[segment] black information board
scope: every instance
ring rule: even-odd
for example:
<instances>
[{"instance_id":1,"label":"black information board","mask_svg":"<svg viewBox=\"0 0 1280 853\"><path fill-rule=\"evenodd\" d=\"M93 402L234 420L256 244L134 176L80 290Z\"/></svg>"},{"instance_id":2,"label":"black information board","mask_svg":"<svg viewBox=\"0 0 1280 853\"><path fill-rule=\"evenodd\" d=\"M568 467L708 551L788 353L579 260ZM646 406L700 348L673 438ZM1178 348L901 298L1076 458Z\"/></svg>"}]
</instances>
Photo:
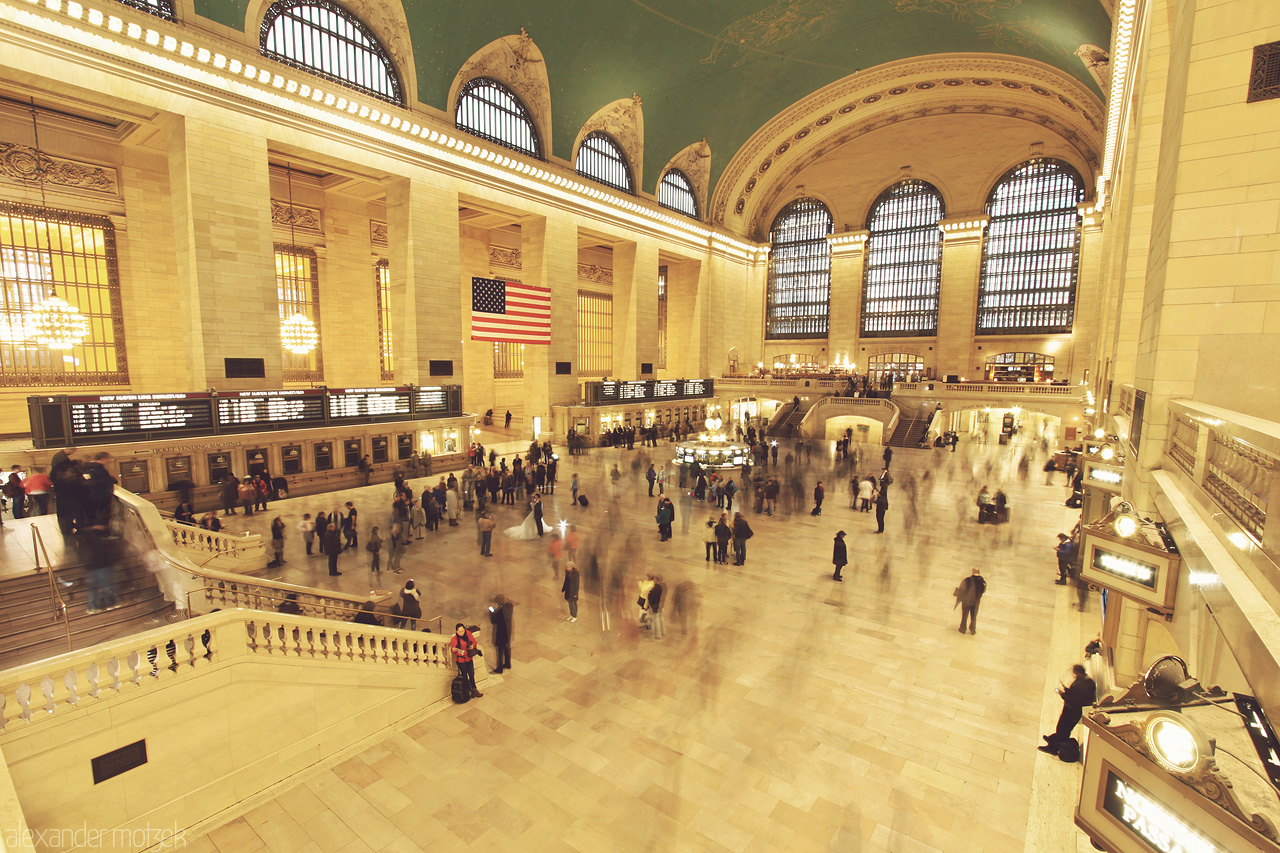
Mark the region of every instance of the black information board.
<instances>
[{"instance_id":1,"label":"black information board","mask_svg":"<svg viewBox=\"0 0 1280 853\"><path fill-rule=\"evenodd\" d=\"M390 416L410 414L410 390L407 386L400 388L369 388L329 389L328 394L328 416L332 420L365 419L377 420Z\"/></svg>"},{"instance_id":2,"label":"black information board","mask_svg":"<svg viewBox=\"0 0 1280 853\"><path fill-rule=\"evenodd\" d=\"M658 402L691 399L698 399L714 396L713 379L678 380L605 381L600 383L598 402L603 403Z\"/></svg>"},{"instance_id":3,"label":"black information board","mask_svg":"<svg viewBox=\"0 0 1280 853\"><path fill-rule=\"evenodd\" d=\"M451 386L335 389L320 388L249 391L102 395L98 396L31 396L28 403L33 442L39 449L70 444L88 445L194 436L320 427L335 424L390 422L461 415L461 387Z\"/></svg>"},{"instance_id":4,"label":"black information board","mask_svg":"<svg viewBox=\"0 0 1280 853\"><path fill-rule=\"evenodd\" d=\"M85 397L76 396L67 398L70 415L72 441L95 436L129 436L158 431L166 432L208 430L212 425L209 394L138 394Z\"/></svg>"},{"instance_id":5,"label":"black information board","mask_svg":"<svg viewBox=\"0 0 1280 853\"><path fill-rule=\"evenodd\" d=\"M296 428L325 424L324 391L306 389L288 390L230 392L219 395L216 401L217 411L217 422L222 431L254 431L266 428L275 428L273 424L287 424Z\"/></svg>"}]
</instances>

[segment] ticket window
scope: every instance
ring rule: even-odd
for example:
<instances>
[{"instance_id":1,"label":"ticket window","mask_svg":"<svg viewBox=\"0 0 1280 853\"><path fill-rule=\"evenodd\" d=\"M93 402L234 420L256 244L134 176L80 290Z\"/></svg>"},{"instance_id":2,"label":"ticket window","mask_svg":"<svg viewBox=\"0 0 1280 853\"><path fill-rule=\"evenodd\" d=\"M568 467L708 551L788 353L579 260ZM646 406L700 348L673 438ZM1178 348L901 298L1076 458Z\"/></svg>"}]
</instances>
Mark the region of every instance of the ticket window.
<instances>
[{"instance_id":1,"label":"ticket window","mask_svg":"<svg viewBox=\"0 0 1280 853\"><path fill-rule=\"evenodd\" d=\"M249 475L254 476L261 474L267 473L268 467L267 453L266 449L260 448L246 450L246 457Z\"/></svg>"},{"instance_id":2,"label":"ticket window","mask_svg":"<svg viewBox=\"0 0 1280 853\"><path fill-rule=\"evenodd\" d=\"M149 473L148 461L143 460L122 460L119 464L119 478L121 486L125 489L136 494L144 494L150 492Z\"/></svg>"},{"instance_id":3,"label":"ticket window","mask_svg":"<svg viewBox=\"0 0 1280 853\"><path fill-rule=\"evenodd\" d=\"M232 472L230 457L228 453L214 453L208 455L207 459L210 481L211 484L218 484L224 481Z\"/></svg>"},{"instance_id":4,"label":"ticket window","mask_svg":"<svg viewBox=\"0 0 1280 853\"><path fill-rule=\"evenodd\" d=\"M302 445L285 445L281 449L283 474L288 475L302 473L303 468L301 458Z\"/></svg>"},{"instance_id":5,"label":"ticket window","mask_svg":"<svg viewBox=\"0 0 1280 853\"><path fill-rule=\"evenodd\" d=\"M362 443L358 440L348 440L343 442L344 456L344 463L346 467L354 467L358 466L362 456Z\"/></svg>"},{"instance_id":6,"label":"ticket window","mask_svg":"<svg viewBox=\"0 0 1280 853\"><path fill-rule=\"evenodd\" d=\"M372 443L372 463L384 463L389 461L389 442L387 437L382 436L373 438Z\"/></svg>"},{"instance_id":7,"label":"ticket window","mask_svg":"<svg viewBox=\"0 0 1280 853\"><path fill-rule=\"evenodd\" d=\"M317 471L323 471L332 470L333 466L332 442L320 442L315 444L313 448L315 465L314 468Z\"/></svg>"},{"instance_id":8,"label":"ticket window","mask_svg":"<svg viewBox=\"0 0 1280 853\"><path fill-rule=\"evenodd\" d=\"M176 491L182 488L189 488L192 484L191 456L186 456L167 457L165 461L166 469L166 489L170 491Z\"/></svg>"},{"instance_id":9,"label":"ticket window","mask_svg":"<svg viewBox=\"0 0 1280 853\"><path fill-rule=\"evenodd\" d=\"M445 429L443 432L443 453L457 453L459 446L458 430L454 429Z\"/></svg>"},{"instance_id":10,"label":"ticket window","mask_svg":"<svg viewBox=\"0 0 1280 853\"><path fill-rule=\"evenodd\" d=\"M397 436L397 458L400 460L406 460L412 457L413 451L413 434L403 434Z\"/></svg>"}]
</instances>

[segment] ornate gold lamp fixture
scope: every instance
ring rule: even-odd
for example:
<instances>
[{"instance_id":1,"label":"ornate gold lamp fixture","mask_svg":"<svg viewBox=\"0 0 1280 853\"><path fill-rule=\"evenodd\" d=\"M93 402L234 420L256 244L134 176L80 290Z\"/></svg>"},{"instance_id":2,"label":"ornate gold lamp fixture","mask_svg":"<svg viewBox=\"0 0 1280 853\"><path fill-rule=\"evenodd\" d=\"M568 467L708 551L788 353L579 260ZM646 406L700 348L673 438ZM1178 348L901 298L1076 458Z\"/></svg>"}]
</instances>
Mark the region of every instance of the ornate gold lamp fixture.
<instances>
[{"instance_id":1,"label":"ornate gold lamp fixture","mask_svg":"<svg viewBox=\"0 0 1280 853\"><path fill-rule=\"evenodd\" d=\"M52 350L69 350L81 344L91 334L88 319L81 314L78 309L57 295L55 287L51 281L48 297L32 308L22 324L25 328L7 330L12 334L28 335L42 346ZM32 119L38 178L41 192L41 207L46 208L44 181L45 171L39 145L37 113L32 97L30 109ZM45 226L50 262L53 255L51 228L47 222Z\"/></svg>"}]
</instances>

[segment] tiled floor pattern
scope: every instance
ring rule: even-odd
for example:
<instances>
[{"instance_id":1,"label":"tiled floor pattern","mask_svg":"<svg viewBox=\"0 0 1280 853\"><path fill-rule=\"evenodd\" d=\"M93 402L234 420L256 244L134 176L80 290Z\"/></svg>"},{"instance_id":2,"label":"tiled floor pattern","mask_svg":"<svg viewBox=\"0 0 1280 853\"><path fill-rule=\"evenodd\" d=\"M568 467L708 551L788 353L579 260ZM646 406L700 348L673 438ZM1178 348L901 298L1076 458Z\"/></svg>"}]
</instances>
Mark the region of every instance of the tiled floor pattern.
<instances>
[{"instance_id":1,"label":"tiled floor pattern","mask_svg":"<svg viewBox=\"0 0 1280 853\"><path fill-rule=\"evenodd\" d=\"M1096 612L1081 617L1069 608L1067 588L1053 585L1052 535L1071 523L1062 488L1011 474L1016 448L965 446L960 453L898 452L887 534L874 536L874 516L848 510L847 473L833 474L817 458L801 471L806 496L819 476L828 488L824 513L750 517L754 530L745 567L718 567L704 561L699 510L687 534L678 519L674 542L659 543L643 481L631 476L632 452L604 450L562 460L561 483L546 516L575 522L584 537L580 565L594 547L603 579L594 589L587 574L580 622L569 624L542 544L496 538L493 559L481 560L472 523L442 530L409 550L403 575L425 586L424 611L484 623L483 608L500 591L517 601L514 670L489 682L484 698L448 709L292 787L190 844L197 853L460 850L581 851L968 851L1074 850L1081 841L1070 825L1076 767L1055 766L1034 748L1060 707L1044 697L1062 665L1072 662ZM668 636L659 641L640 636L634 621L635 582L648 570L663 574L669 593L686 580L696 585L698 606L686 608L686 625L668 608ZM367 527L389 499L389 485L287 501L237 524L262 530L277 513L293 526L301 512L357 500ZM959 634L951 590L976 565L989 580L976 637ZM999 528L975 525L973 498L980 483L1004 483L1014 522ZM285 579L327 585L322 559L302 556L300 542L290 540ZM842 585L830 581L831 538L845 528L853 562ZM353 592L371 585L362 553L344 555L340 586ZM619 460L631 485L617 503L608 499L604 473ZM571 509L566 486L574 469L593 498L590 510ZM517 512L503 508L499 528L518 523ZM909 511L909 480L915 480L916 512ZM606 629L601 600L614 604Z\"/></svg>"}]
</instances>

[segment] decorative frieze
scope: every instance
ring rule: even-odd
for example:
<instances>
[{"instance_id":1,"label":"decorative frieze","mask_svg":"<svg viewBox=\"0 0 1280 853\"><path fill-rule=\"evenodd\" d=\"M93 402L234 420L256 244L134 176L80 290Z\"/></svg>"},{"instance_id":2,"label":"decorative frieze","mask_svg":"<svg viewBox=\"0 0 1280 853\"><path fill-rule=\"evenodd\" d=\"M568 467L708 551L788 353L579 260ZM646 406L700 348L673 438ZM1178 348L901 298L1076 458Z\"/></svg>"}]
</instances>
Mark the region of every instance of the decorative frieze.
<instances>
[{"instance_id":1,"label":"decorative frieze","mask_svg":"<svg viewBox=\"0 0 1280 853\"><path fill-rule=\"evenodd\" d=\"M271 205L273 225L279 228L298 230L315 234L322 234L322 221L321 210L272 200Z\"/></svg>"},{"instance_id":2,"label":"decorative frieze","mask_svg":"<svg viewBox=\"0 0 1280 853\"><path fill-rule=\"evenodd\" d=\"M491 267L504 267L514 269L521 269L522 265L522 258L520 250L499 246L490 246L489 251L490 263Z\"/></svg>"},{"instance_id":3,"label":"decorative frieze","mask_svg":"<svg viewBox=\"0 0 1280 853\"><path fill-rule=\"evenodd\" d=\"M49 155L32 147L10 142L0 142L0 177L7 180L27 184L37 184L42 181L47 185L115 196L118 192L118 177L115 169Z\"/></svg>"},{"instance_id":4,"label":"decorative frieze","mask_svg":"<svg viewBox=\"0 0 1280 853\"><path fill-rule=\"evenodd\" d=\"M370 220L370 240L372 245L378 247L386 247L389 245L388 240L388 226L386 222Z\"/></svg>"},{"instance_id":5,"label":"decorative frieze","mask_svg":"<svg viewBox=\"0 0 1280 853\"><path fill-rule=\"evenodd\" d=\"M613 284L613 270L593 264L586 264L578 263L578 277L580 281L586 281L604 284Z\"/></svg>"}]
</instances>

